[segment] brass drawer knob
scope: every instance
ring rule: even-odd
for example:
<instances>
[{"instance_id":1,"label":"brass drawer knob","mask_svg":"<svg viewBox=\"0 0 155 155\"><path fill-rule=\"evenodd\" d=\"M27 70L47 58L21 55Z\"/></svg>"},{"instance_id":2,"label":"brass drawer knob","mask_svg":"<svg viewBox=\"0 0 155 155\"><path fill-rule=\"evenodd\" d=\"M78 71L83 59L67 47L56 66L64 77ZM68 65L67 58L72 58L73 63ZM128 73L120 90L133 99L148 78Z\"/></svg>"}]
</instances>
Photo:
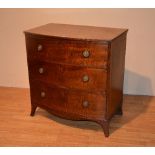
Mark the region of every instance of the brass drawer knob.
<instances>
[{"instance_id":1,"label":"brass drawer knob","mask_svg":"<svg viewBox=\"0 0 155 155\"><path fill-rule=\"evenodd\" d=\"M88 75L84 75L83 78L83 82L88 82L89 80L89 79Z\"/></svg>"},{"instance_id":2,"label":"brass drawer knob","mask_svg":"<svg viewBox=\"0 0 155 155\"><path fill-rule=\"evenodd\" d=\"M90 52L88 50L84 50L86 51L83 51L83 55L86 59L87 58L90 56Z\"/></svg>"},{"instance_id":3,"label":"brass drawer knob","mask_svg":"<svg viewBox=\"0 0 155 155\"><path fill-rule=\"evenodd\" d=\"M39 68L39 73L42 74L44 73L44 69L42 68L43 67Z\"/></svg>"},{"instance_id":4,"label":"brass drawer knob","mask_svg":"<svg viewBox=\"0 0 155 155\"><path fill-rule=\"evenodd\" d=\"M83 107L88 107L89 106L89 102L87 101L83 101Z\"/></svg>"},{"instance_id":5,"label":"brass drawer knob","mask_svg":"<svg viewBox=\"0 0 155 155\"><path fill-rule=\"evenodd\" d=\"M40 94L43 99L45 96L45 92L41 92L41 94Z\"/></svg>"},{"instance_id":6,"label":"brass drawer knob","mask_svg":"<svg viewBox=\"0 0 155 155\"><path fill-rule=\"evenodd\" d=\"M37 48L39 52L40 51L44 48L43 47L40 43Z\"/></svg>"}]
</instances>

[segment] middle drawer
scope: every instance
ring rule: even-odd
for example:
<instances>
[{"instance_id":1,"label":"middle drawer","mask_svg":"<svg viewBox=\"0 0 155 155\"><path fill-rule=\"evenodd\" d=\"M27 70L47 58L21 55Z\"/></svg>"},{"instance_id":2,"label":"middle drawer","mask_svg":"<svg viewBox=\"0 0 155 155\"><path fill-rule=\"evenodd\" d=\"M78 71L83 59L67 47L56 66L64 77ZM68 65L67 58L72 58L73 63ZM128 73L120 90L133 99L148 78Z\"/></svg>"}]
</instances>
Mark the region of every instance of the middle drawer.
<instances>
[{"instance_id":1,"label":"middle drawer","mask_svg":"<svg viewBox=\"0 0 155 155\"><path fill-rule=\"evenodd\" d=\"M68 88L77 89L87 90L89 89L93 91L104 91L106 88L107 73L106 70L102 69L98 69L86 67L76 66L53 63L49 63L40 61L30 61L29 59L28 64L29 70L29 74L30 80L37 80L44 81L50 84Z\"/></svg>"}]
</instances>

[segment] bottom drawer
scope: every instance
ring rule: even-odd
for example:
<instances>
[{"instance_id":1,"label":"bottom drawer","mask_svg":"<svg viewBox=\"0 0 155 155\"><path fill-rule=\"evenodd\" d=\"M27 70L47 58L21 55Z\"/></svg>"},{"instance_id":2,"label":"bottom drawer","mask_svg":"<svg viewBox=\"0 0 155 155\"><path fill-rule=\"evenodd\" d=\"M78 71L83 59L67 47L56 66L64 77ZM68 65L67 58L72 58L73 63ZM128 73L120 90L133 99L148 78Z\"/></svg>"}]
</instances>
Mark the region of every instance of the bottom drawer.
<instances>
[{"instance_id":1,"label":"bottom drawer","mask_svg":"<svg viewBox=\"0 0 155 155\"><path fill-rule=\"evenodd\" d=\"M48 110L59 116L61 116L65 118L74 119L99 119L104 118L106 101L105 96L102 92L95 92L95 93L71 89L61 88L55 86L49 85L45 83L37 81L31 81L30 85L31 89L31 100L32 104L36 104L41 107L43 107Z\"/></svg>"}]
</instances>

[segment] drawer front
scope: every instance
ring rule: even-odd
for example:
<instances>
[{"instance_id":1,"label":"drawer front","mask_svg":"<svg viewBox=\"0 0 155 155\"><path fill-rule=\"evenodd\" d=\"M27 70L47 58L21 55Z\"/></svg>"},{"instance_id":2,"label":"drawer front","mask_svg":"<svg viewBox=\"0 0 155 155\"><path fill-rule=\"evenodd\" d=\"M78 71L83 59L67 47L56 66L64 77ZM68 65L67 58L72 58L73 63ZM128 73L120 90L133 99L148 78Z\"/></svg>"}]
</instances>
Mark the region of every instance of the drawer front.
<instances>
[{"instance_id":1,"label":"drawer front","mask_svg":"<svg viewBox=\"0 0 155 155\"><path fill-rule=\"evenodd\" d=\"M96 67L101 68L106 68L107 66L108 52L108 45L105 45L100 43L89 41L72 41L60 39L40 39L28 37L26 39L27 49L27 53L28 59L31 59L44 60L48 62L52 62L50 61L56 62L84 66Z\"/></svg>"},{"instance_id":2,"label":"drawer front","mask_svg":"<svg viewBox=\"0 0 155 155\"><path fill-rule=\"evenodd\" d=\"M30 80L38 80L46 82L50 84L68 88L76 89L87 90L89 89L93 91L105 91L106 89L106 84L107 74L106 70L102 69L97 69L85 67L68 65L57 64L53 63L49 63L38 61L29 61L28 64L29 68L29 72Z\"/></svg>"},{"instance_id":3,"label":"drawer front","mask_svg":"<svg viewBox=\"0 0 155 155\"><path fill-rule=\"evenodd\" d=\"M30 87L31 85L31 95L32 103L39 105L51 110L55 113L59 115L60 114L65 117L65 115L67 115L68 119L70 115L73 120L75 116L78 119L86 118L91 119L96 119L103 118L103 117L105 113L105 103L106 101L104 95L101 93L88 93L84 91L71 90L69 89L56 87L42 82L36 81L32 82L31 81Z\"/></svg>"}]
</instances>

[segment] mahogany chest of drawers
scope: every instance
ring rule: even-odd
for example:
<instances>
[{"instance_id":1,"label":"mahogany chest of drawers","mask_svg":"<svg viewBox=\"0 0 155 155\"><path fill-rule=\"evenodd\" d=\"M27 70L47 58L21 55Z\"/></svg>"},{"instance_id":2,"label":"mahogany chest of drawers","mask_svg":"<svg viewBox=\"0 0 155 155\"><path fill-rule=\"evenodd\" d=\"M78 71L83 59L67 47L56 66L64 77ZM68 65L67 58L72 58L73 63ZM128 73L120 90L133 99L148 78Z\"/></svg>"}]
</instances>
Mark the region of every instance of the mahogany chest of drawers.
<instances>
[{"instance_id":1,"label":"mahogany chest of drawers","mask_svg":"<svg viewBox=\"0 0 155 155\"><path fill-rule=\"evenodd\" d=\"M109 28L100 27L82 26L62 24L53 24L49 24L25 31L27 58L29 77L31 101L31 116L33 116L37 107L40 107L45 109L51 113L60 117L73 120L88 120L97 122L102 126L105 136L109 136L109 123L112 117L116 114L122 114L123 87L124 71L125 58L126 40L127 29Z\"/></svg>"}]
</instances>

